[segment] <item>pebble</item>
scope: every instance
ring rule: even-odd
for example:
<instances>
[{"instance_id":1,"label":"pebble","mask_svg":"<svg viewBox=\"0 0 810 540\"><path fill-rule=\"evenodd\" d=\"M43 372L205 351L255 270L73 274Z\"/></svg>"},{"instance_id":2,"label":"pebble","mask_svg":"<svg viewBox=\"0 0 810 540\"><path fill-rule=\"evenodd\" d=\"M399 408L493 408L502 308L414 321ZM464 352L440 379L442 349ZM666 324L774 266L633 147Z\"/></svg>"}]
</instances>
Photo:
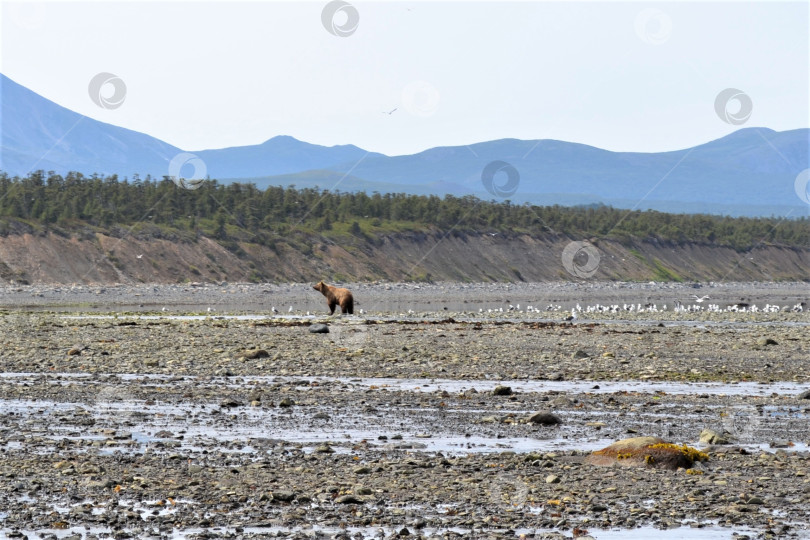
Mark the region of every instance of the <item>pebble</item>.
<instances>
[{"instance_id":1,"label":"pebble","mask_svg":"<svg viewBox=\"0 0 810 540\"><path fill-rule=\"evenodd\" d=\"M271 357L270 356L269 352L263 349L256 349L252 350L247 350L242 353L242 358L247 359L255 359Z\"/></svg>"},{"instance_id":2,"label":"pebble","mask_svg":"<svg viewBox=\"0 0 810 540\"><path fill-rule=\"evenodd\" d=\"M325 324L314 324L310 326L308 331L311 333L329 333L329 327Z\"/></svg>"},{"instance_id":3,"label":"pebble","mask_svg":"<svg viewBox=\"0 0 810 540\"><path fill-rule=\"evenodd\" d=\"M560 417L552 413L548 412L538 412L531 415L528 419L528 421L534 424L539 424L544 426L548 426L557 425L563 423Z\"/></svg>"},{"instance_id":4,"label":"pebble","mask_svg":"<svg viewBox=\"0 0 810 540\"><path fill-rule=\"evenodd\" d=\"M245 404L235 399L229 398L225 398L220 403L220 407L227 408L241 407Z\"/></svg>"},{"instance_id":5,"label":"pebble","mask_svg":"<svg viewBox=\"0 0 810 540\"><path fill-rule=\"evenodd\" d=\"M721 434L711 429L706 429L702 430L699 436L699 442L703 444L713 445L715 444L720 445L729 444L730 442L729 438L725 434Z\"/></svg>"},{"instance_id":6,"label":"pebble","mask_svg":"<svg viewBox=\"0 0 810 540\"><path fill-rule=\"evenodd\" d=\"M363 504L364 500L361 498L351 494L347 494L339 497L335 500L336 503L343 504Z\"/></svg>"}]
</instances>

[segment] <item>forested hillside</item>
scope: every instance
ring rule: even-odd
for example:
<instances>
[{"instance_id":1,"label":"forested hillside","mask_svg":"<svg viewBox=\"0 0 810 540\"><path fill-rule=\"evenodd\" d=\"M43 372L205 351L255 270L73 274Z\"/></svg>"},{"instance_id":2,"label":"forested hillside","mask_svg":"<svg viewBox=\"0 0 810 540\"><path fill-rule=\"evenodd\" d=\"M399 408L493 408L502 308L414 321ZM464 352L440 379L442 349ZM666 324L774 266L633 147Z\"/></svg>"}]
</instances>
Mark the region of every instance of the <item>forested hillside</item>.
<instances>
[{"instance_id":1,"label":"forested hillside","mask_svg":"<svg viewBox=\"0 0 810 540\"><path fill-rule=\"evenodd\" d=\"M120 181L115 177L85 177L80 174L46 175L40 171L22 179L0 174L0 215L3 219L3 235L13 231L9 218L25 221L37 228L72 230L83 227L97 228L114 232L117 228L137 226L144 234L204 234L223 240L230 238L265 243L295 231L319 233L328 236L349 232L358 236L401 231L420 231L430 228L468 232L530 233L534 235L555 234L623 240L653 238L666 242L711 244L746 251L763 242L792 246L810 246L810 220L805 216L792 219L772 218L734 218L704 215L680 215L649 211L629 211L603 207L547 207L483 201L473 197L446 197L387 194L340 193L309 189L270 187L263 191L251 185L237 184L221 185L214 181L203 182L197 189L183 189L168 179Z\"/></svg>"},{"instance_id":2,"label":"forested hillside","mask_svg":"<svg viewBox=\"0 0 810 540\"><path fill-rule=\"evenodd\" d=\"M573 279L559 264L561 250L572 240L589 241L603 249L603 262L595 279L808 279L809 218L738 218L619 210L606 207L543 207L484 201L471 197L440 197L397 194L359 194L276 187L260 190L252 185L203 182L194 189L183 188L168 179L120 181L115 177L85 177L75 172L63 177L36 172L23 179L0 174L0 278L23 281L171 281L217 279L245 280L374 279L532 280ZM762 250L772 250L765 259Z\"/></svg>"}]
</instances>

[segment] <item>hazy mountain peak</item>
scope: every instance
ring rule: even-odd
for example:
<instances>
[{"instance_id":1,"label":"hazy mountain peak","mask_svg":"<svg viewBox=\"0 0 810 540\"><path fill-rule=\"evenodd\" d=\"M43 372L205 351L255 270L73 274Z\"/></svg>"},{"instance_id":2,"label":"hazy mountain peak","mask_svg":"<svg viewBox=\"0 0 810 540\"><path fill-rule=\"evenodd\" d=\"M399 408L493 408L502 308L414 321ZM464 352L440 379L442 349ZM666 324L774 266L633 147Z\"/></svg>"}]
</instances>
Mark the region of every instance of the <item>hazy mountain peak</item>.
<instances>
[{"instance_id":1,"label":"hazy mountain peak","mask_svg":"<svg viewBox=\"0 0 810 540\"><path fill-rule=\"evenodd\" d=\"M288 135L277 135L260 144L193 152L205 163L209 177L225 181L253 181L260 187L295 184L299 187L339 188L343 191L370 191L443 195L467 195L540 204L585 204L602 203L625 208L654 208L674 212L705 212L750 215L807 215L807 205L796 195L795 180L800 172L810 167L810 129L779 132L763 127L747 127L695 147L667 152L613 152L587 145L551 139L528 140L505 138L466 145L434 147L412 155L390 156L367 151L352 144L325 146L307 143ZM183 150L147 135L87 118L50 101L0 74L0 169L11 175L25 175L32 170L130 175L161 177L168 174L168 163ZM513 192L487 191L481 173L495 159L510 164L520 177Z\"/></svg>"}]
</instances>

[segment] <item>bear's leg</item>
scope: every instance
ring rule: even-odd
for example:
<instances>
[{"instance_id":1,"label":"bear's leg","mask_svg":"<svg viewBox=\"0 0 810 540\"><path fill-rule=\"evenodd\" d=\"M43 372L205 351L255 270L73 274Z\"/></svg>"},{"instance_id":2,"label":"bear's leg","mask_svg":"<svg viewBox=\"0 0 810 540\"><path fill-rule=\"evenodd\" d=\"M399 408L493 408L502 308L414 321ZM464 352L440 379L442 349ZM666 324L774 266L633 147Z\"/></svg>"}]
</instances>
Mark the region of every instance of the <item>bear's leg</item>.
<instances>
[{"instance_id":1,"label":"bear's leg","mask_svg":"<svg viewBox=\"0 0 810 540\"><path fill-rule=\"evenodd\" d=\"M328 305L330 309L330 315L333 315L337 304L335 301L329 301Z\"/></svg>"},{"instance_id":2,"label":"bear's leg","mask_svg":"<svg viewBox=\"0 0 810 540\"><path fill-rule=\"evenodd\" d=\"M349 298L345 303L344 313L348 312L349 314L353 314L353 299Z\"/></svg>"}]
</instances>

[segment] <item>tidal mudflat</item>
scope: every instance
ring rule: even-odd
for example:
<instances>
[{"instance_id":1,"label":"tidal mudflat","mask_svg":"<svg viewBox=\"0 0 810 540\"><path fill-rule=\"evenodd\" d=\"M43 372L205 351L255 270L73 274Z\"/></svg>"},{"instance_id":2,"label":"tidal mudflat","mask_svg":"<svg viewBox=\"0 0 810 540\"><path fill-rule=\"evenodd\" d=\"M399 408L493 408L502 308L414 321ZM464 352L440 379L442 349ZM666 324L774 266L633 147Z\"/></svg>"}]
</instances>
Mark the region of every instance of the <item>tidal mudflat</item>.
<instances>
[{"instance_id":1,"label":"tidal mudflat","mask_svg":"<svg viewBox=\"0 0 810 540\"><path fill-rule=\"evenodd\" d=\"M224 286L212 287L192 305L171 286L137 298L141 309L131 310L127 294L81 291L99 298L97 307L68 305L58 293L38 288L13 292L49 303L26 309L11 301L0 315L0 536L15 538L488 538L725 538L810 538L810 398L810 345L808 312L738 313L599 313L563 321L571 305L618 301L562 287L537 313L518 309L487 312L507 300L495 284L487 294L465 285L387 309L384 294L363 294L364 315L324 318L321 302L270 312L294 301L294 290L271 289L261 310L217 302ZM689 469L598 467L584 462L589 453L617 440L643 435L695 447L709 456ZM769 284L760 288L712 290L712 297L769 299L776 294ZM661 306L665 297L688 297L688 288L640 293ZM803 302L796 289L779 289L785 306ZM329 333L310 333L315 324L327 324Z\"/></svg>"}]
</instances>

